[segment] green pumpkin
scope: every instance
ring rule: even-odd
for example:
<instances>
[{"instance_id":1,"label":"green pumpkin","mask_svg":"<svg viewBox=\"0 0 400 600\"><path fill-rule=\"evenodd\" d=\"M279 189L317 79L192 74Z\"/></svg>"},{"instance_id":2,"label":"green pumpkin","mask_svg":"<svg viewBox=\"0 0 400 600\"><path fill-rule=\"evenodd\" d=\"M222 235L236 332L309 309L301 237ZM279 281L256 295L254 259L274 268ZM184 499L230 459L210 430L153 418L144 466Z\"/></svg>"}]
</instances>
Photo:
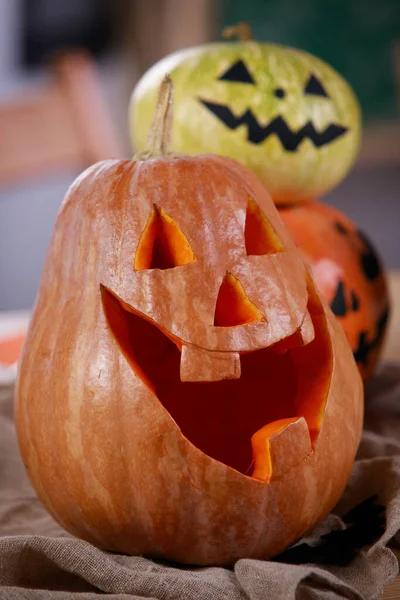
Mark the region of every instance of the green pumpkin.
<instances>
[{"instance_id":1,"label":"green pumpkin","mask_svg":"<svg viewBox=\"0 0 400 600\"><path fill-rule=\"evenodd\" d=\"M309 53L279 45L246 41L215 43L177 52L159 61L142 77L133 93L130 106L131 136L136 152L144 149L156 101L157 92L163 76L168 72L174 83L174 101L173 146L175 151L189 154L216 153L232 157L254 171L264 183L277 204L297 202L316 198L334 187L346 174L356 157L360 138L360 112L357 100L349 85L332 67Z\"/></svg>"}]
</instances>

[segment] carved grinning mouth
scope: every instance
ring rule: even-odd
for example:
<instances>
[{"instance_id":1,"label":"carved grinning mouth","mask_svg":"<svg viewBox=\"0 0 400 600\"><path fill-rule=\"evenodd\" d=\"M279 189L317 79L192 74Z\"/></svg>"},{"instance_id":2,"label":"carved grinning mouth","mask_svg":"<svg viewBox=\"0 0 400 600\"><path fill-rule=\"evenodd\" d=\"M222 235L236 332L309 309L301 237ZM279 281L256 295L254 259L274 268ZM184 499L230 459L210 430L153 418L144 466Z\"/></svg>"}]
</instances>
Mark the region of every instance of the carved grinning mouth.
<instances>
[{"instance_id":1,"label":"carved grinning mouth","mask_svg":"<svg viewBox=\"0 0 400 600\"><path fill-rule=\"evenodd\" d=\"M241 372L240 378L217 381L181 381L180 372L182 343L178 340L173 340L156 325L132 309L107 288L101 286L103 307L109 328L121 351L138 377L156 396L178 425L183 435L204 453L241 472L268 481L272 472L260 478L253 471L256 459L252 436L267 426L270 435L282 429L282 419L287 419L287 424L296 422L303 416L308 425L312 443L318 435L330 383L331 361L331 349L325 321L310 299L309 308L315 331L315 339L305 346L298 346L299 339L296 333L271 347L240 354ZM261 472L268 468L261 465Z\"/></svg>"},{"instance_id":2,"label":"carved grinning mouth","mask_svg":"<svg viewBox=\"0 0 400 600\"><path fill-rule=\"evenodd\" d=\"M345 134L349 130L345 127L335 124L328 125L325 130L318 132L310 120L296 132L291 130L281 115L272 120L263 128L259 123L250 108L237 118L228 107L224 105L207 101L200 98L200 102L216 117L229 128L233 130L243 124L247 125L247 137L248 141L254 144L260 144L271 135L275 134L279 139L286 151L292 152L296 151L301 142L305 139L309 139L313 143L315 147L320 148Z\"/></svg>"}]
</instances>

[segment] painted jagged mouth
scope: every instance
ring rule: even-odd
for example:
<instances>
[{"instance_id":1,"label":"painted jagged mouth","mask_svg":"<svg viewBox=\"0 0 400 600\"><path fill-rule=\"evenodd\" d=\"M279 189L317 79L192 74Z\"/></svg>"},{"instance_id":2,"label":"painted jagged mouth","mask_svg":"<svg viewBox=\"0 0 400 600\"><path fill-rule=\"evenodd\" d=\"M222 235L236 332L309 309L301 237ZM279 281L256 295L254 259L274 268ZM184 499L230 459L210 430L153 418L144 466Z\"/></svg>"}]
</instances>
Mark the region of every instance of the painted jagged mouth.
<instances>
[{"instance_id":1,"label":"painted jagged mouth","mask_svg":"<svg viewBox=\"0 0 400 600\"><path fill-rule=\"evenodd\" d=\"M200 102L216 117L229 128L233 130L242 125L247 125L247 137L248 141L254 144L260 144L271 135L276 134L285 150L289 152L295 152L300 144L305 139L309 139L317 149L328 144L342 136L348 131L348 128L335 124L330 124L323 131L318 132L311 121L309 121L297 131L293 131L288 125L281 115L272 120L264 127L259 124L251 109L246 110L241 116L236 117L228 107L224 105L207 101L200 98Z\"/></svg>"},{"instance_id":2,"label":"painted jagged mouth","mask_svg":"<svg viewBox=\"0 0 400 600\"><path fill-rule=\"evenodd\" d=\"M332 351L325 316L321 319L321 309L313 300L309 300L309 309L315 331L315 339L304 346L297 346L288 338L268 348L240 354L241 373L239 378L219 381L181 381L180 374L182 344L172 339L157 326L129 307L107 288L101 286L103 309L111 332L132 369L155 395L174 420L185 437L204 453L244 474L266 481L270 480L272 472L269 459L259 458L268 451L270 437L290 424L305 419L309 433L309 445L314 443L319 433L330 383L332 358Z\"/></svg>"}]
</instances>

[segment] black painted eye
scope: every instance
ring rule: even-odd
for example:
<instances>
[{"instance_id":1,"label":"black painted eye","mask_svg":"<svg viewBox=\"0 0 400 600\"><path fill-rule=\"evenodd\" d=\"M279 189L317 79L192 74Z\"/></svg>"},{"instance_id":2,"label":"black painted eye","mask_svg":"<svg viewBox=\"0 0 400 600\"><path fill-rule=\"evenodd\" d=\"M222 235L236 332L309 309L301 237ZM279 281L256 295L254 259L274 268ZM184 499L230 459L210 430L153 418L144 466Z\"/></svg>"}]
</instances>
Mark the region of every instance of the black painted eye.
<instances>
[{"instance_id":1,"label":"black painted eye","mask_svg":"<svg viewBox=\"0 0 400 600\"><path fill-rule=\"evenodd\" d=\"M219 78L219 80L251 84L255 83L252 77L247 68L242 60L240 60L235 63L223 74Z\"/></svg>"},{"instance_id":2,"label":"black painted eye","mask_svg":"<svg viewBox=\"0 0 400 600\"><path fill-rule=\"evenodd\" d=\"M338 232L343 235L347 235L349 232L347 229L341 222L337 221L334 224L335 227Z\"/></svg>"},{"instance_id":3,"label":"black painted eye","mask_svg":"<svg viewBox=\"0 0 400 600\"><path fill-rule=\"evenodd\" d=\"M274 94L277 98L282 99L285 97L285 90L282 89L282 88L278 88L274 90Z\"/></svg>"},{"instance_id":4,"label":"black painted eye","mask_svg":"<svg viewBox=\"0 0 400 600\"><path fill-rule=\"evenodd\" d=\"M312 74L309 79L305 87L304 93L312 95L325 97L329 97L327 93L319 80Z\"/></svg>"},{"instance_id":5,"label":"black painted eye","mask_svg":"<svg viewBox=\"0 0 400 600\"><path fill-rule=\"evenodd\" d=\"M376 253L375 249L370 241L366 235L360 230L358 230L358 234L365 246L365 249L361 256L361 266L363 271L365 275L369 281L373 281L377 279L381 273L381 267L380 262Z\"/></svg>"}]
</instances>

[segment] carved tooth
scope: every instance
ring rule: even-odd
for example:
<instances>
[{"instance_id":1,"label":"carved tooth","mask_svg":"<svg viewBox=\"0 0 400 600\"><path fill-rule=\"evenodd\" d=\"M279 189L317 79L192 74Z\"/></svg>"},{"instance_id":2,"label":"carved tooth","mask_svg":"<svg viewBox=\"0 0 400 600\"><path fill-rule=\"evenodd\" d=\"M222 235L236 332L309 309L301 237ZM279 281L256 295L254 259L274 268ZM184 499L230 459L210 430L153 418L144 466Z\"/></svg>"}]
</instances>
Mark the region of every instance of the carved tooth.
<instances>
[{"instance_id":1,"label":"carved tooth","mask_svg":"<svg viewBox=\"0 0 400 600\"><path fill-rule=\"evenodd\" d=\"M273 478L282 476L290 469L294 467L304 460L311 454L312 450L310 435L308 426L304 417L295 417L276 421L265 426L259 430L251 438L254 464L253 477L267 483Z\"/></svg>"},{"instance_id":2,"label":"carved tooth","mask_svg":"<svg viewBox=\"0 0 400 600\"><path fill-rule=\"evenodd\" d=\"M311 316L308 310L306 311L305 317L301 325L300 330L300 334L302 339L303 345L306 345L314 340L315 336L315 332L314 327Z\"/></svg>"},{"instance_id":3,"label":"carved tooth","mask_svg":"<svg viewBox=\"0 0 400 600\"><path fill-rule=\"evenodd\" d=\"M236 352L217 352L205 350L195 346L189 345L183 345L182 349L180 367L180 377L182 382L199 382L203 381L207 382L218 381L225 379L236 379L240 378L241 372L240 355Z\"/></svg>"}]
</instances>

